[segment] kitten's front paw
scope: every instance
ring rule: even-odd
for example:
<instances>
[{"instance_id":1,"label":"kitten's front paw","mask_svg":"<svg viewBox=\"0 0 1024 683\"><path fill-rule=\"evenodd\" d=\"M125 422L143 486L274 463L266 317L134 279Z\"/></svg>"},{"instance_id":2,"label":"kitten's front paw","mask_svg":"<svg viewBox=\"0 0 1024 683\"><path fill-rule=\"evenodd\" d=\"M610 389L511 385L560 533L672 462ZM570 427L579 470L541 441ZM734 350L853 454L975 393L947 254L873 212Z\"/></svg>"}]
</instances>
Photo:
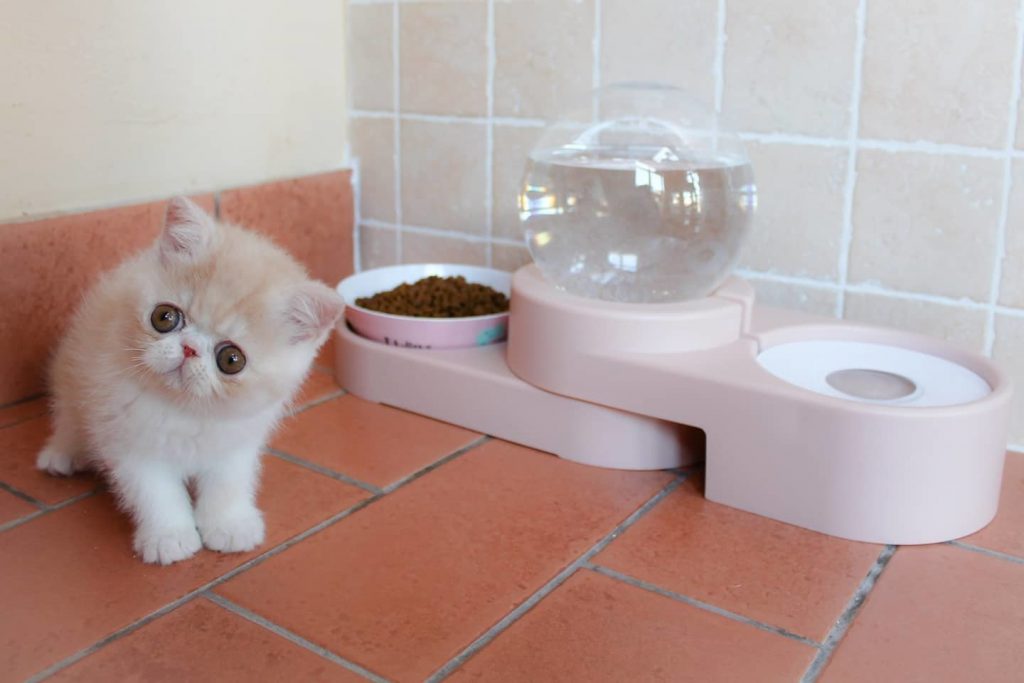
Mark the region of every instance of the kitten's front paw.
<instances>
[{"instance_id":1,"label":"kitten's front paw","mask_svg":"<svg viewBox=\"0 0 1024 683\"><path fill-rule=\"evenodd\" d=\"M200 532L204 545L209 549L224 552L242 552L251 550L263 542L265 533L265 528L262 514L254 508L247 512L229 517L203 520L198 521Z\"/></svg>"},{"instance_id":2,"label":"kitten's front paw","mask_svg":"<svg viewBox=\"0 0 1024 683\"><path fill-rule=\"evenodd\" d=\"M37 469L45 471L53 475L69 476L75 473L79 468L74 456L56 450L51 447L47 446L39 453L36 464Z\"/></svg>"},{"instance_id":3,"label":"kitten's front paw","mask_svg":"<svg viewBox=\"0 0 1024 683\"><path fill-rule=\"evenodd\" d=\"M134 542L134 549L142 558L144 562L165 565L188 558L195 554L202 546L200 535L194 527L175 529L159 529L149 532L136 531Z\"/></svg>"}]
</instances>

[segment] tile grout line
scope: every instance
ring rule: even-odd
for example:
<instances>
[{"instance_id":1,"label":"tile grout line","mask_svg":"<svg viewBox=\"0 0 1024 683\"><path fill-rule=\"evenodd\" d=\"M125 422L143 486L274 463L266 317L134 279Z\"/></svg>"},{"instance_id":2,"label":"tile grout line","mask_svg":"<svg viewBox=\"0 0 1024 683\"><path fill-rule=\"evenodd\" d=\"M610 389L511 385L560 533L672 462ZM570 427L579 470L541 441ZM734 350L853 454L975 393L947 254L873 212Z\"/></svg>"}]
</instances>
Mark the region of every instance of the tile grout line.
<instances>
[{"instance_id":1,"label":"tile grout line","mask_svg":"<svg viewBox=\"0 0 1024 683\"><path fill-rule=\"evenodd\" d=\"M340 388L310 402L305 403L286 414L283 419L286 420L301 414L309 410L344 396L348 394L347 390Z\"/></svg>"},{"instance_id":2,"label":"tile grout line","mask_svg":"<svg viewBox=\"0 0 1024 683\"><path fill-rule=\"evenodd\" d=\"M922 140L903 140L857 137L857 148L896 153L915 153L942 156L958 156L1002 160L1008 156L1014 159L1024 159L1024 150L1007 150ZM785 132L745 131L735 131L741 139L766 144L788 144L807 147L848 148L849 138L837 138ZM352 110L349 117L355 119L393 119L437 123L485 125L489 122L484 116L430 114L413 112L396 113L388 110ZM547 124L543 119L509 116L496 116L492 118L495 124L509 127L542 128Z\"/></svg>"},{"instance_id":3,"label":"tile grout line","mask_svg":"<svg viewBox=\"0 0 1024 683\"><path fill-rule=\"evenodd\" d=\"M487 435L482 435L477 438L440 459L413 473L387 486L382 489L382 495L387 495L411 482L424 476L468 452L477 448L494 439Z\"/></svg>"},{"instance_id":4,"label":"tile grout line","mask_svg":"<svg viewBox=\"0 0 1024 683\"><path fill-rule=\"evenodd\" d=\"M378 487L354 478L342 473L274 448L265 447L265 451L276 458L322 475L358 488L374 495L383 495L383 490Z\"/></svg>"},{"instance_id":5,"label":"tile grout line","mask_svg":"<svg viewBox=\"0 0 1024 683\"><path fill-rule=\"evenodd\" d=\"M717 0L716 17L716 34L712 70L714 85L713 103L716 123L718 127L718 119L721 114L724 101L724 63L727 38L727 11L726 0Z\"/></svg>"},{"instance_id":6,"label":"tile grout line","mask_svg":"<svg viewBox=\"0 0 1024 683\"><path fill-rule=\"evenodd\" d=\"M294 644L312 652L329 661L363 677L375 683L387 683L387 679L367 669L356 663L344 658L253 612L216 593L206 592L199 596L248 621L261 627Z\"/></svg>"},{"instance_id":7,"label":"tile grout line","mask_svg":"<svg viewBox=\"0 0 1024 683\"><path fill-rule=\"evenodd\" d=\"M394 200L395 222L398 227L395 232L395 255L396 263L402 263L403 249L402 231L401 227L403 219L402 210L402 190L401 175L402 171L401 148L400 80L401 76L400 61L400 0L392 0L392 64L393 126Z\"/></svg>"},{"instance_id":8,"label":"tile grout line","mask_svg":"<svg viewBox=\"0 0 1024 683\"><path fill-rule=\"evenodd\" d=\"M99 640L76 653L65 658L27 679L26 683L36 683L43 680L112 643L174 610L207 591L212 589L313 535L318 532L362 509L383 496L366 498L289 539L191 591Z\"/></svg>"},{"instance_id":9,"label":"tile grout line","mask_svg":"<svg viewBox=\"0 0 1024 683\"><path fill-rule=\"evenodd\" d=\"M11 408L23 404L42 398L46 397L46 393L37 393L35 394L11 401L0 405L0 410Z\"/></svg>"},{"instance_id":10,"label":"tile grout line","mask_svg":"<svg viewBox=\"0 0 1024 683\"><path fill-rule=\"evenodd\" d=\"M1024 557L1014 555L986 548L957 540L953 540L946 543L948 545L972 552L1012 563L1024 565Z\"/></svg>"},{"instance_id":11,"label":"tile grout line","mask_svg":"<svg viewBox=\"0 0 1024 683\"><path fill-rule=\"evenodd\" d=\"M7 522L0 524L0 533L2 533L20 526L33 520L45 515L52 511L45 509L37 509L31 513Z\"/></svg>"},{"instance_id":12,"label":"tile grout line","mask_svg":"<svg viewBox=\"0 0 1024 683\"><path fill-rule=\"evenodd\" d=\"M692 597L672 591L604 566L588 562L584 568L618 581L729 619L734 621L752 626L761 630L788 638L820 650L824 646L820 642L777 626L760 621Z\"/></svg>"},{"instance_id":13,"label":"tile grout line","mask_svg":"<svg viewBox=\"0 0 1024 683\"><path fill-rule=\"evenodd\" d=\"M853 63L853 73L849 114L850 121L847 139L848 148L846 173L843 189L842 223L837 270L837 277L839 286L834 313L836 318L844 318L846 306L846 292L853 237L853 209L855 189L856 188L860 102L862 91L864 52L866 29L867 0L858 0L856 12L856 33Z\"/></svg>"},{"instance_id":14,"label":"tile grout line","mask_svg":"<svg viewBox=\"0 0 1024 683\"><path fill-rule=\"evenodd\" d=\"M362 197L361 158L353 157L350 164L352 171L350 184L353 192L353 211L354 217L353 240L353 266L356 273L362 272L362 235L361 225L362 209L361 205Z\"/></svg>"},{"instance_id":15,"label":"tile grout line","mask_svg":"<svg viewBox=\"0 0 1024 683\"><path fill-rule=\"evenodd\" d=\"M988 304L965 298L955 298L947 296L899 290L869 283L856 283L845 286L847 293L858 293L878 295L884 297L931 303L969 310L987 310ZM737 276L749 279L802 286L836 292L840 291L840 285L835 281L818 279L802 276L795 276L740 268L733 271ZM1019 317L1024 316L1024 310L1003 306L995 306L998 311L1007 315Z\"/></svg>"},{"instance_id":16,"label":"tile grout line","mask_svg":"<svg viewBox=\"0 0 1024 683\"><path fill-rule=\"evenodd\" d=\"M855 293L876 295L881 297L938 304L966 310L987 310L988 304L968 299L893 289L870 283L848 283L845 288L846 293ZM783 284L802 286L836 292L840 291L841 287L836 281L819 279L803 276L795 276L740 268L733 271L736 275L743 278ZM450 238L470 242L483 242L484 238L474 235L421 226L404 225L400 227L406 232ZM401 226L376 219L364 219L364 224L370 227L396 230ZM1015 317L1024 317L1024 309L996 305L995 310L1000 314ZM523 246L518 241L495 237L492 243L510 246Z\"/></svg>"},{"instance_id":17,"label":"tile grout line","mask_svg":"<svg viewBox=\"0 0 1024 683\"><path fill-rule=\"evenodd\" d=\"M20 518L5 523L0 525L0 532L4 532L15 528L21 525L89 498L97 494L102 490L102 486L97 486L92 489L69 498L55 504L48 504L36 501L35 503L40 509ZM0 481L0 488L13 493L14 489ZM31 503L34 499L28 501Z\"/></svg>"},{"instance_id":18,"label":"tile grout line","mask_svg":"<svg viewBox=\"0 0 1024 683\"><path fill-rule=\"evenodd\" d=\"M14 496L39 508L44 511L48 508L47 504L24 492L0 480L0 489L9 493Z\"/></svg>"},{"instance_id":19,"label":"tile grout line","mask_svg":"<svg viewBox=\"0 0 1024 683\"><path fill-rule=\"evenodd\" d=\"M425 683L437 683L445 679L529 611L548 595L561 585L593 557L655 507L685 481L685 476L677 476L621 522L617 526L569 564L517 606L426 679Z\"/></svg>"},{"instance_id":20,"label":"tile grout line","mask_svg":"<svg viewBox=\"0 0 1024 683\"><path fill-rule=\"evenodd\" d=\"M591 42L592 59L591 70L591 89L595 90L601 87L602 83L602 53L603 31L603 9L602 0L594 0L593 6L594 12L594 24ZM595 99L592 103L592 110L591 115L596 118L599 114L596 108L597 102Z\"/></svg>"},{"instance_id":21,"label":"tile grout line","mask_svg":"<svg viewBox=\"0 0 1024 683\"><path fill-rule=\"evenodd\" d=\"M1021 68L1014 70L1008 109L1008 118L1005 145L1005 158L1003 162L1003 184L996 228L994 257L989 292L985 327L984 352L991 357L994 348L996 307L1000 294L1004 260L1006 253L1006 244L1010 198L1013 187L1013 158L1012 153L1015 147L1019 105L1021 97ZM1019 66L1024 58L1024 1L1017 3L1015 58L1013 64Z\"/></svg>"},{"instance_id":22,"label":"tile grout line","mask_svg":"<svg viewBox=\"0 0 1024 683\"><path fill-rule=\"evenodd\" d=\"M377 219L364 219L364 224L369 227L384 229L402 229L409 233L442 237L474 243L480 243L488 240L485 236L462 232L407 224L402 226ZM489 240L496 245L523 246L522 241L499 237L494 237Z\"/></svg>"},{"instance_id":23,"label":"tile grout line","mask_svg":"<svg viewBox=\"0 0 1024 683\"><path fill-rule=\"evenodd\" d=\"M486 0L486 32L485 45L487 54L485 91L486 107L485 175L485 186L484 202L485 210L485 232L487 240L485 247L485 266L493 267L493 217L494 197L493 189L494 167L494 85L496 61L495 7L493 0Z\"/></svg>"},{"instance_id":24,"label":"tile grout line","mask_svg":"<svg viewBox=\"0 0 1024 683\"><path fill-rule=\"evenodd\" d=\"M53 664L49 667L27 679L26 683L38 683L117 640L133 632L200 595L209 591L314 535L326 529L384 498L400 486L396 486L391 489L364 499L299 533L189 592L177 599L166 604L81 650ZM401 482L401 486L409 484L432 471L468 452L472 448L466 447L454 452L426 467ZM483 437L473 443L483 443L490 437Z\"/></svg>"},{"instance_id":25,"label":"tile grout line","mask_svg":"<svg viewBox=\"0 0 1024 683\"><path fill-rule=\"evenodd\" d=\"M868 596L895 553L897 548L893 545L887 545L881 552L871 568L856 590L823 642L822 647L811 663L801 679L801 683L815 683L828 663L835 649L839 645Z\"/></svg>"}]
</instances>

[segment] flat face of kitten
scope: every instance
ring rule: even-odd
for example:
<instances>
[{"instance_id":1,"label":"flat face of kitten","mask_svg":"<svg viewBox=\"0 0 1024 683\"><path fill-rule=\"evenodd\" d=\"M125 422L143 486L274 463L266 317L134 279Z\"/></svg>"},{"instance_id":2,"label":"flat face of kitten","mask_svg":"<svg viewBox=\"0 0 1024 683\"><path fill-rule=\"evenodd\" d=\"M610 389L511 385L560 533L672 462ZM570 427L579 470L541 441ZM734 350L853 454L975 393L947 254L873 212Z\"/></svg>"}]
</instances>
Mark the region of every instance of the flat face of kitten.
<instances>
[{"instance_id":1,"label":"flat face of kitten","mask_svg":"<svg viewBox=\"0 0 1024 683\"><path fill-rule=\"evenodd\" d=\"M288 397L301 382L319 346L341 313L341 299L326 286L310 280L296 261L264 238L230 225L219 224L188 200L174 200L168 212L167 226L151 258L138 262L123 332L128 338L128 362L145 387L197 412L221 415L243 414L269 406Z\"/></svg>"}]
</instances>

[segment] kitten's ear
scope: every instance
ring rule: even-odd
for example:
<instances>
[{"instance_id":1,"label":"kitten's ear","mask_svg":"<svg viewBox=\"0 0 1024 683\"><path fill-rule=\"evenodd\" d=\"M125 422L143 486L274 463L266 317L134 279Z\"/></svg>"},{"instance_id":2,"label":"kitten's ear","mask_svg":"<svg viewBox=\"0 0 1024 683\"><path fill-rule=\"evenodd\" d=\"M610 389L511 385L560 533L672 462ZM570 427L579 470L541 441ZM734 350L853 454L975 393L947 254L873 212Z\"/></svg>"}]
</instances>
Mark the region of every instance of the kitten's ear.
<instances>
[{"instance_id":1,"label":"kitten's ear","mask_svg":"<svg viewBox=\"0 0 1024 683\"><path fill-rule=\"evenodd\" d=\"M212 241L215 225L213 218L193 202L185 197L174 197L168 202L163 233L160 238L160 249L161 257L166 260L197 260L206 253Z\"/></svg>"},{"instance_id":2,"label":"kitten's ear","mask_svg":"<svg viewBox=\"0 0 1024 683\"><path fill-rule=\"evenodd\" d=\"M310 281L294 288L287 299L285 319L290 328L292 344L322 338L333 328L341 316L344 308L344 302L336 292L320 282Z\"/></svg>"}]
</instances>

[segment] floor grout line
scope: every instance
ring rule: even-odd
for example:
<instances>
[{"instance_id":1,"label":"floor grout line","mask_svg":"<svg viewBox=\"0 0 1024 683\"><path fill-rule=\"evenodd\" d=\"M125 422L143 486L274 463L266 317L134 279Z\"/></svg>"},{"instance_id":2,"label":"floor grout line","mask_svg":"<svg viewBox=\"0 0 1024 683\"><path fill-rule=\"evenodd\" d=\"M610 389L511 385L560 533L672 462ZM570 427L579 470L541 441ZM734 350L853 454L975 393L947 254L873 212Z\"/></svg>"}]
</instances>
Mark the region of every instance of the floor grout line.
<instances>
[{"instance_id":1,"label":"floor grout line","mask_svg":"<svg viewBox=\"0 0 1024 683\"><path fill-rule=\"evenodd\" d=\"M459 448L431 464L383 488L382 493L386 495L424 476L472 450L492 440L494 438L483 434L469 443Z\"/></svg>"},{"instance_id":2,"label":"floor grout line","mask_svg":"<svg viewBox=\"0 0 1024 683\"><path fill-rule=\"evenodd\" d=\"M887 545L881 552L873 565L857 588L841 614L830 630L824 641L820 650L801 679L801 683L814 683L820 676L836 648L842 640L880 576L896 552L896 546Z\"/></svg>"},{"instance_id":3,"label":"floor grout line","mask_svg":"<svg viewBox=\"0 0 1024 683\"><path fill-rule=\"evenodd\" d=\"M661 587L601 565L586 563L585 568L607 577L627 584L718 615L734 621L752 626L761 630L791 639L820 650L823 644L807 637L717 606Z\"/></svg>"},{"instance_id":4,"label":"floor grout line","mask_svg":"<svg viewBox=\"0 0 1024 683\"><path fill-rule=\"evenodd\" d=\"M622 533L642 518L684 482L686 477L676 477L590 548L578 557L481 635L429 677L425 683L436 683L445 679L529 611L544 598L560 586L579 569L587 564L589 560L606 547Z\"/></svg>"},{"instance_id":5,"label":"floor grout line","mask_svg":"<svg viewBox=\"0 0 1024 683\"><path fill-rule=\"evenodd\" d=\"M305 639L297 634L215 593L205 592L202 597L235 614L305 649L310 651L331 662L376 683L387 683L387 679L325 648Z\"/></svg>"},{"instance_id":6,"label":"floor grout line","mask_svg":"<svg viewBox=\"0 0 1024 683\"><path fill-rule=\"evenodd\" d=\"M382 489L374 485L362 481L345 474L274 448L266 447L264 450L271 455L280 459L330 478L359 488L374 495L380 495L384 493Z\"/></svg>"},{"instance_id":7,"label":"floor grout line","mask_svg":"<svg viewBox=\"0 0 1024 683\"><path fill-rule=\"evenodd\" d=\"M340 388L332 392L319 398L301 405L301 406L289 412L285 415L285 419L299 415L308 410L333 400L344 396L349 392Z\"/></svg>"},{"instance_id":8,"label":"floor grout line","mask_svg":"<svg viewBox=\"0 0 1024 683\"><path fill-rule=\"evenodd\" d=\"M1024 565L1024 557L1014 555L986 548L957 540L947 542L946 544L972 552L1009 562Z\"/></svg>"},{"instance_id":9,"label":"floor grout line","mask_svg":"<svg viewBox=\"0 0 1024 683\"><path fill-rule=\"evenodd\" d=\"M49 507L45 503L18 489L0 480L0 489L9 493L22 500L38 507L41 511L45 511Z\"/></svg>"},{"instance_id":10,"label":"floor grout line","mask_svg":"<svg viewBox=\"0 0 1024 683\"><path fill-rule=\"evenodd\" d=\"M45 397L46 393L39 393L14 400L6 403L0 404L0 410L11 408L16 406L34 401Z\"/></svg>"},{"instance_id":11,"label":"floor grout line","mask_svg":"<svg viewBox=\"0 0 1024 683\"><path fill-rule=\"evenodd\" d=\"M37 683L99 650L103 647L129 634L186 603L197 596L207 592L307 539L386 497L400 486L394 487L360 501L301 532L187 593L181 597L140 618L74 654L69 656L27 679L26 683ZM473 448L465 447L454 452L402 481L402 486L411 482L466 453ZM485 442L490 437L484 437L473 442L477 444Z\"/></svg>"},{"instance_id":12,"label":"floor grout line","mask_svg":"<svg viewBox=\"0 0 1024 683\"><path fill-rule=\"evenodd\" d=\"M38 509L20 518L19 518L0 524L0 533L13 529L40 517L51 511L44 509Z\"/></svg>"},{"instance_id":13,"label":"floor grout line","mask_svg":"<svg viewBox=\"0 0 1024 683\"><path fill-rule=\"evenodd\" d=\"M48 514L59 510L91 497L102 491L102 486L97 486L92 489L67 499L56 504L48 504L36 502L40 509L23 517L8 522L0 525L0 533L13 529L26 523ZM0 488L9 492L13 492L11 488L2 482L0 482ZM29 503L35 500L30 498Z\"/></svg>"}]
</instances>

